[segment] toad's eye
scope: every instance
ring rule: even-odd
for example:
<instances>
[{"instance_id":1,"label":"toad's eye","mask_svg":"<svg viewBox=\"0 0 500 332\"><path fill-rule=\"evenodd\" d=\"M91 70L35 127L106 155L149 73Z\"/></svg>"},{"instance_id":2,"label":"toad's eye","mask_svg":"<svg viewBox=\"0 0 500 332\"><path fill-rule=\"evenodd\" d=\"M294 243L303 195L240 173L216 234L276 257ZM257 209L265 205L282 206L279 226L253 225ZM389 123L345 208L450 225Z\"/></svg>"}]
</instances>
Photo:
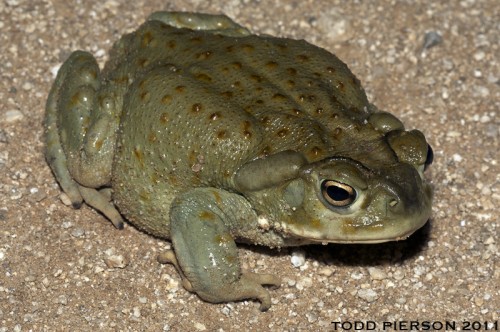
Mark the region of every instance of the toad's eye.
<instances>
[{"instance_id":1,"label":"toad's eye","mask_svg":"<svg viewBox=\"0 0 500 332\"><path fill-rule=\"evenodd\" d=\"M321 184L321 191L322 195L327 202L333 206L338 207L345 207L351 204L355 201L357 195L354 188L346 184L332 180L324 180Z\"/></svg>"},{"instance_id":2,"label":"toad's eye","mask_svg":"<svg viewBox=\"0 0 500 332\"><path fill-rule=\"evenodd\" d=\"M424 170L425 170L429 167L428 166L432 164L434 157L433 151L431 146L429 144L428 147L426 159L424 166Z\"/></svg>"}]
</instances>

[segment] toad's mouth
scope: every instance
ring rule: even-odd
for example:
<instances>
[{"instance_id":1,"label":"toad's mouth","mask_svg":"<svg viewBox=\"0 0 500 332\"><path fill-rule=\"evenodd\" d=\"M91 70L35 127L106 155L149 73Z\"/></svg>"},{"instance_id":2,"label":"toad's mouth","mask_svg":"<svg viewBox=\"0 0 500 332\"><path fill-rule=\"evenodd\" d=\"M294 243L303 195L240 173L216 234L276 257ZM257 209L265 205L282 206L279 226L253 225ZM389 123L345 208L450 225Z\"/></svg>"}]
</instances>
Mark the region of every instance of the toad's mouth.
<instances>
[{"instance_id":1,"label":"toad's mouth","mask_svg":"<svg viewBox=\"0 0 500 332\"><path fill-rule=\"evenodd\" d=\"M349 243L372 244L405 240L428 222L431 213L430 208L424 209L419 214L398 218L383 219L370 224L363 224L352 219L348 218L332 220L324 220L320 221L316 219L307 226L304 224L290 224L284 227L286 232L294 238L305 243Z\"/></svg>"},{"instance_id":2,"label":"toad's mouth","mask_svg":"<svg viewBox=\"0 0 500 332\"><path fill-rule=\"evenodd\" d=\"M395 236L390 237L384 236L368 238L344 239L327 240L313 239L311 237L310 241L313 243L319 243L324 244L328 243L351 244L376 244L397 241L403 241L409 238L413 234L421 228L427 223L427 219L421 226L417 228Z\"/></svg>"}]
</instances>

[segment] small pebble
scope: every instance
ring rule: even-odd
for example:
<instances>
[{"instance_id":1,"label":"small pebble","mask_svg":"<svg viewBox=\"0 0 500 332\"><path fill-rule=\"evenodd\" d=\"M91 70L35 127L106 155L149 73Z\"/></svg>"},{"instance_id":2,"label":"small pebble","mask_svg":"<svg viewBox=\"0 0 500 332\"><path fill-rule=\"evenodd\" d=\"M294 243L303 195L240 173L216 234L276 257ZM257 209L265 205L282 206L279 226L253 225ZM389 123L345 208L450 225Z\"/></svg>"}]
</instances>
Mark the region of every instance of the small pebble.
<instances>
[{"instance_id":1,"label":"small pebble","mask_svg":"<svg viewBox=\"0 0 500 332\"><path fill-rule=\"evenodd\" d=\"M33 87L33 85L31 83L27 82L23 84L23 87L22 85L23 90L28 91L32 89Z\"/></svg>"},{"instance_id":2,"label":"small pebble","mask_svg":"<svg viewBox=\"0 0 500 332\"><path fill-rule=\"evenodd\" d=\"M122 269L126 267L129 263L122 255L111 255L104 258L104 261L108 268L118 268Z\"/></svg>"},{"instance_id":3,"label":"small pebble","mask_svg":"<svg viewBox=\"0 0 500 332\"><path fill-rule=\"evenodd\" d=\"M78 228L74 229L71 233L72 236L76 238L78 238L84 235L85 233L85 231L81 228Z\"/></svg>"},{"instance_id":4,"label":"small pebble","mask_svg":"<svg viewBox=\"0 0 500 332\"><path fill-rule=\"evenodd\" d=\"M374 267L369 267L368 270L369 273L371 278L374 280L382 280L387 278L387 274L382 270L378 268Z\"/></svg>"},{"instance_id":5,"label":"small pebble","mask_svg":"<svg viewBox=\"0 0 500 332\"><path fill-rule=\"evenodd\" d=\"M9 6L14 7L15 7L19 5L21 3L17 0L8 0L4 2Z\"/></svg>"},{"instance_id":6,"label":"small pebble","mask_svg":"<svg viewBox=\"0 0 500 332\"><path fill-rule=\"evenodd\" d=\"M484 115L480 117L479 121L482 123L486 123L491 121L491 119L488 115Z\"/></svg>"},{"instance_id":7,"label":"small pebble","mask_svg":"<svg viewBox=\"0 0 500 332\"><path fill-rule=\"evenodd\" d=\"M483 298L479 297L475 297L474 300L474 304L475 302L476 306L480 307L483 306L484 302Z\"/></svg>"},{"instance_id":8,"label":"small pebble","mask_svg":"<svg viewBox=\"0 0 500 332\"><path fill-rule=\"evenodd\" d=\"M405 272L402 270L396 270L393 274L394 279L399 281L404 279L405 277Z\"/></svg>"},{"instance_id":9,"label":"small pebble","mask_svg":"<svg viewBox=\"0 0 500 332\"><path fill-rule=\"evenodd\" d=\"M457 154L453 154L452 159L453 157L453 161L457 162L457 163L462 161L463 159L461 155Z\"/></svg>"},{"instance_id":10,"label":"small pebble","mask_svg":"<svg viewBox=\"0 0 500 332\"><path fill-rule=\"evenodd\" d=\"M95 57L97 58L101 58L105 56L106 55L106 51L104 49L100 49L95 52Z\"/></svg>"},{"instance_id":11,"label":"small pebble","mask_svg":"<svg viewBox=\"0 0 500 332\"><path fill-rule=\"evenodd\" d=\"M224 306L221 310L222 314L226 315L224 316L228 316L230 315L231 309L226 306Z\"/></svg>"},{"instance_id":12,"label":"small pebble","mask_svg":"<svg viewBox=\"0 0 500 332\"><path fill-rule=\"evenodd\" d=\"M362 300L363 299L368 302L373 302L378 299L378 295L374 290L370 289L362 289L357 292L358 298L359 296Z\"/></svg>"},{"instance_id":13,"label":"small pebble","mask_svg":"<svg viewBox=\"0 0 500 332\"><path fill-rule=\"evenodd\" d=\"M335 270L332 270L334 269L327 267L323 267L325 268L322 268L317 272L321 275L328 277L332 276L334 274Z\"/></svg>"},{"instance_id":14,"label":"small pebble","mask_svg":"<svg viewBox=\"0 0 500 332\"><path fill-rule=\"evenodd\" d=\"M442 43L442 37L438 32L434 31L430 31L425 34L424 39L423 48L424 50L433 47Z\"/></svg>"},{"instance_id":15,"label":"small pebble","mask_svg":"<svg viewBox=\"0 0 500 332\"><path fill-rule=\"evenodd\" d=\"M195 322L194 325L195 329L199 331L204 331L206 330L206 326L205 325L201 323Z\"/></svg>"},{"instance_id":16,"label":"small pebble","mask_svg":"<svg viewBox=\"0 0 500 332\"><path fill-rule=\"evenodd\" d=\"M22 112L18 110L10 110L6 112L4 116L5 121L9 123L21 120L24 116Z\"/></svg>"},{"instance_id":17,"label":"small pebble","mask_svg":"<svg viewBox=\"0 0 500 332\"><path fill-rule=\"evenodd\" d=\"M295 287L299 290L304 290L302 289L310 287L313 285L312 280L312 279L308 277L304 277L296 283Z\"/></svg>"},{"instance_id":18,"label":"small pebble","mask_svg":"<svg viewBox=\"0 0 500 332\"><path fill-rule=\"evenodd\" d=\"M62 228L66 229L71 228L73 224L72 223L71 221L65 220L64 222L63 220L62 226L61 224Z\"/></svg>"},{"instance_id":19,"label":"small pebble","mask_svg":"<svg viewBox=\"0 0 500 332\"><path fill-rule=\"evenodd\" d=\"M7 132L4 130L0 129L0 143L7 143L9 142L9 138Z\"/></svg>"},{"instance_id":20,"label":"small pebble","mask_svg":"<svg viewBox=\"0 0 500 332\"><path fill-rule=\"evenodd\" d=\"M172 292L177 291L179 288L179 281L175 279L169 279L166 285L165 284L165 289Z\"/></svg>"},{"instance_id":21,"label":"small pebble","mask_svg":"<svg viewBox=\"0 0 500 332\"><path fill-rule=\"evenodd\" d=\"M489 245L489 244L493 244L495 243L495 239L494 237L491 237L487 238L484 242L484 244Z\"/></svg>"},{"instance_id":22,"label":"small pebble","mask_svg":"<svg viewBox=\"0 0 500 332\"><path fill-rule=\"evenodd\" d=\"M309 323L313 323L317 321L318 317L316 314L312 313L306 313L306 317L307 317Z\"/></svg>"},{"instance_id":23,"label":"small pebble","mask_svg":"<svg viewBox=\"0 0 500 332\"><path fill-rule=\"evenodd\" d=\"M481 97L484 98L489 96L490 95L490 91L487 87L483 86L474 86L472 92L473 90L473 96L477 97Z\"/></svg>"},{"instance_id":24,"label":"small pebble","mask_svg":"<svg viewBox=\"0 0 500 332\"><path fill-rule=\"evenodd\" d=\"M104 271L104 268L100 267L101 266L96 266L94 270L95 275L96 274L100 273Z\"/></svg>"},{"instance_id":25,"label":"small pebble","mask_svg":"<svg viewBox=\"0 0 500 332\"><path fill-rule=\"evenodd\" d=\"M291 262L294 267L299 267L304 265L305 263L305 251L303 250L298 249L293 251L291 257Z\"/></svg>"},{"instance_id":26,"label":"small pebble","mask_svg":"<svg viewBox=\"0 0 500 332\"><path fill-rule=\"evenodd\" d=\"M485 52L481 51L477 51L479 52L476 52L473 56L476 61L481 61L486 57Z\"/></svg>"},{"instance_id":27,"label":"small pebble","mask_svg":"<svg viewBox=\"0 0 500 332\"><path fill-rule=\"evenodd\" d=\"M56 303L58 303L63 305L67 305L68 303L68 299L66 295L61 295L57 298Z\"/></svg>"}]
</instances>

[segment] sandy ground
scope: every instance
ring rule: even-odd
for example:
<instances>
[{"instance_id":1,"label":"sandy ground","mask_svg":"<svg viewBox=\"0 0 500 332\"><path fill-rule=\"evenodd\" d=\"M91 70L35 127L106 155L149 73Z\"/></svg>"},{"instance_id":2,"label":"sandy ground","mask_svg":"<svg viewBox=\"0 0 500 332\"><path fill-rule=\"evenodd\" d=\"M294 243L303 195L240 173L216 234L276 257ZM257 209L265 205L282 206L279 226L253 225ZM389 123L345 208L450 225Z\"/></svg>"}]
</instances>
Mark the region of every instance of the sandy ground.
<instances>
[{"instance_id":1,"label":"sandy ground","mask_svg":"<svg viewBox=\"0 0 500 332\"><path fill-rule=\"evenodd\" d=\"M467 327L467 322L481 321L480 330L500 325L499 205L500 195L498 156L499 152L500 67L499 63L500 7L496 0L430 1L351 1L278 1L272 6L270 1L134 1L41 1L8 0L0 2L0 69L0 331L88 331L97 329L127 331L197 331L268 330L275 331L342 330L333 322L373 321L378 331L383 329L383 322L401 322L409 325L410 321L455 322L457 329ZM372 101L380 108L394 113L404 121L408 128L421 128L434 148L435 158L430 174L435 187L435 203L430 224L406 241L372 246L350 245L310 246L301 249L307 260L299 269L290 263L295 249L275 251L250 246L241 248L240 255L245 267L258 272L273 272L283 277L283 287L272 291L273 305L267 313L258 312L258 303L251 301L216 305L207 303L183 289L175 269L155 262L158 253L171 245L142 233L129 226L119 232L100 215L87 207L77 210L63 204L59 189L43 157L42 122L46 97L58 66L73 50L82 49L93 52L102 64L112 43L122 34L134 30L150 12L161 9L199 11L226 14L256 32L308 40L337 54L361 80ZM443 39L429 40L424 48L424 37L427 32L437 32Z\"/></svg>"}]
</instances>

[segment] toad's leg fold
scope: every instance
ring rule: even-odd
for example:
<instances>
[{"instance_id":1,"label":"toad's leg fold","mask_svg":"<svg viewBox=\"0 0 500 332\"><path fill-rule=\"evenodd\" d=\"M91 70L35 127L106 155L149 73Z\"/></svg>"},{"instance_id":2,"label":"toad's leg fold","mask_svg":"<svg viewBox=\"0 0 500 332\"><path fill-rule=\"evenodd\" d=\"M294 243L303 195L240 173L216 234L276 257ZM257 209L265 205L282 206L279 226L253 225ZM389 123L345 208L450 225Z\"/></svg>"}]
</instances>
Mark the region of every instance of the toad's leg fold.
<instances>
[{"instance_id":1,"label":"toad's leg fold","mask_svg":"<svg viewBox=\"0 0 500 332\"><path fill-rule=\"evenodd\" d=\"M115 226L122 227L121 219L116 216L118 212L105 196L98 193L95 189L109 186L120 108L111 87L101 85L100 70L93 56L89 52L77 51L72 53L68 59L61 67L49 95L46 106L45 128L46 142L46 158L57 180L72 202L73 207L79 208L83 201L100 211L112 219Z\"/></svg>"},{"instance_id":2,"label":"toad's leg fold","mask_svg":"<svg viewBox=\"0 0 500 332\"><path fill-rule=\"evenodd\" d=\"M160 256L159 261L173 263L179 269L183 279L183 283L187 289L196 293L203 299L213 303L234 301L248 299L258 299L261 303L260 309L264 311L270 307L271 301L269 293L262 285L279 286L280 282L278 278L269 274L242 273L240 267L236 245L232 235L238 232L230 229L237 227L242 219L247 219L249 224L256 222L257 216L248 203L243 197L221 190L209 188L201 188L192 190L175 200L172 205L171 214L171 235L176 257L168 252Z\"/></svg>"}]
</instances>

